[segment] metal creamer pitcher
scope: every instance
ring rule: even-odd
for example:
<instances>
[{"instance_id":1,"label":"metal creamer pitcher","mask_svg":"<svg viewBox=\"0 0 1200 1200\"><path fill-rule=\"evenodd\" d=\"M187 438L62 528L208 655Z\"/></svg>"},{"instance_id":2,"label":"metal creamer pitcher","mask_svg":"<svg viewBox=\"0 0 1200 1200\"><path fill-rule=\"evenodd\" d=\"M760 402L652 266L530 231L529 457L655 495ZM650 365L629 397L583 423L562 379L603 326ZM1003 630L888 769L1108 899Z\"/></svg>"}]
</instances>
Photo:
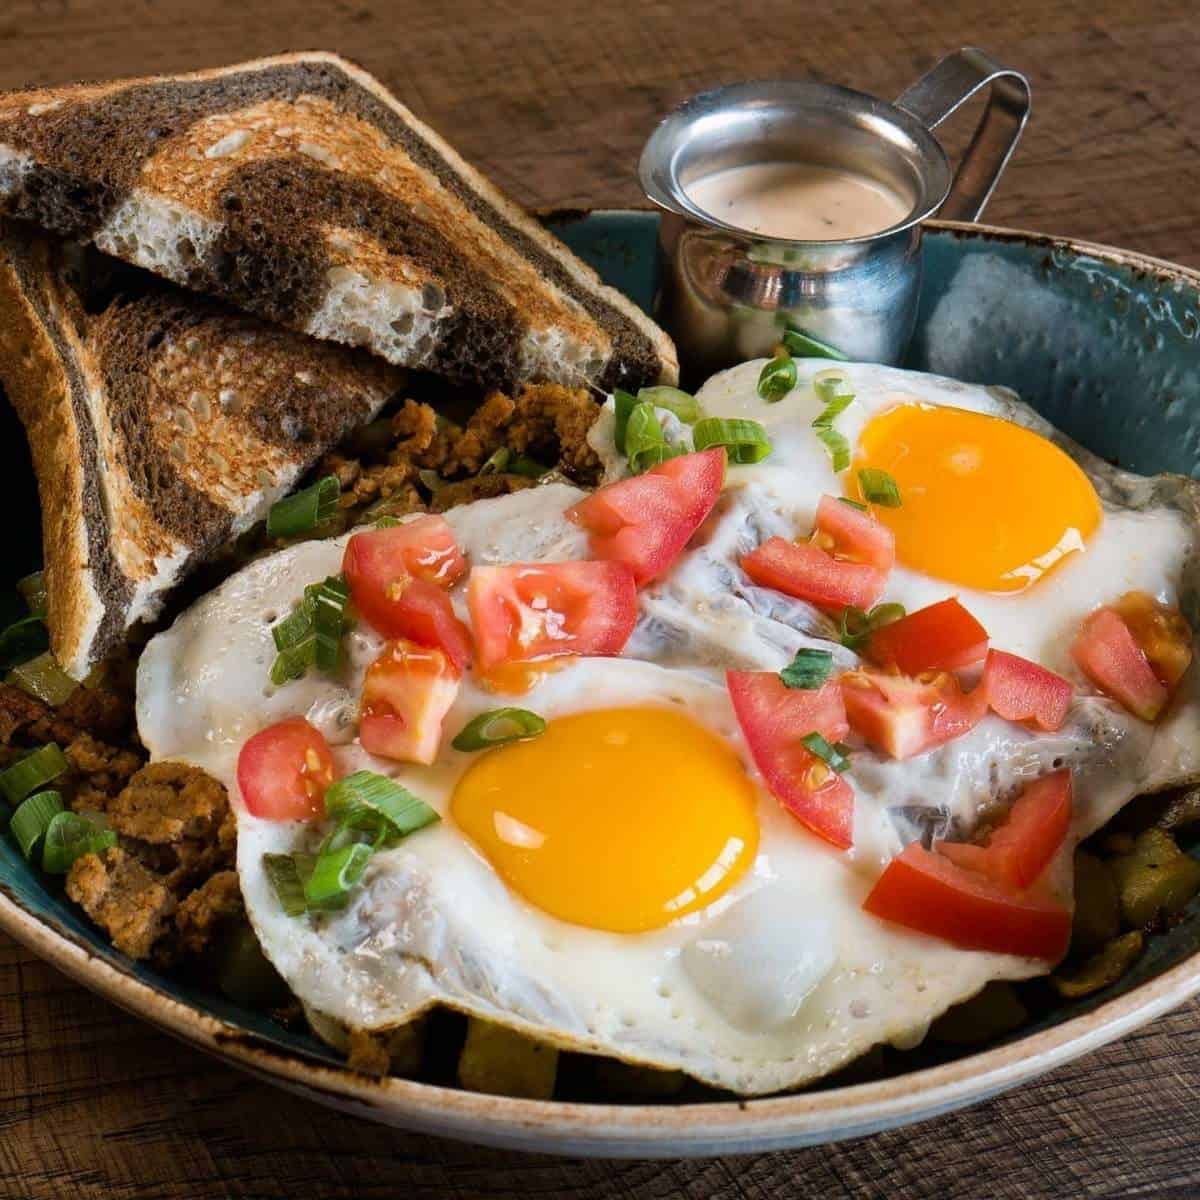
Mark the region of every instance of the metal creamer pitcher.
<instances>
[{"instance_id":1,"label":"metal creamer pitcher","mask_svg":"<svg viewBox=\"0 0 1200 1200\"><path fill-rule=\"evenodd\" d=\"M663 268L657 316L676 341L687 376L699 378L739 361L770 354L787 327L813 335L855 360L898 363L913 332L921 282L921 221L936 213L948 219L977 220L1022 132L1031 104L1026 78L1001 66L980 49L965 48L943 59L892 104L847 88L812 82L771 81L735 84L697 95L670 112L649 138L638 167L646 195L663 210L659 234ZM841 169L882 184L910 206L903 220L867 236L825 241L784 240L740 229L697 207L687 188L715 171L761 162L798 162ZM987 106L956 173L932 130L984 87L991 88Z\"/></svg>"}]
</instances>

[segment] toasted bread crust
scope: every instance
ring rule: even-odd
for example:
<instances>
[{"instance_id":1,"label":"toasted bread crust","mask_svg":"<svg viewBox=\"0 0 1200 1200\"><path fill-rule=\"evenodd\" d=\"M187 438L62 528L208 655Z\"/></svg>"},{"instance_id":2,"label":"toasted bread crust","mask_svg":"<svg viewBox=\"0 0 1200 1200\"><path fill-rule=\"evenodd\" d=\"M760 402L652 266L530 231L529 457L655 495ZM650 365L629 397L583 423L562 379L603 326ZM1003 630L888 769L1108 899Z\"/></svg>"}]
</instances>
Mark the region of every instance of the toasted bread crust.
<instances>
[{"instance_id":1,"label":"toasted bread crust","mask_svg":"<svg viewBox=\"0 0 1200 1200\"><path fill-rule=\"evenodd\" d=\"M367 73L332 54L295 54L192 75L0 96L0 155L10 166L0 173L0 209L72 237L95 238L102 247L259 314L320 335L367 344L386 357L488 384L509 385L531 376L604 389L675 379L675 352L665 334L468 165ZM434 286L429 336L386 343L360 332L347 312L319 313L331 293L330 271L364 269L364 262L388 289L420 293L422 281ZM157 202L198 221L204 245L181 235L163 261L153 261L117 227L119 214L151 208ZM575 362L545 350L558 337L574 348Z\"/></svg>"}]
</instances>

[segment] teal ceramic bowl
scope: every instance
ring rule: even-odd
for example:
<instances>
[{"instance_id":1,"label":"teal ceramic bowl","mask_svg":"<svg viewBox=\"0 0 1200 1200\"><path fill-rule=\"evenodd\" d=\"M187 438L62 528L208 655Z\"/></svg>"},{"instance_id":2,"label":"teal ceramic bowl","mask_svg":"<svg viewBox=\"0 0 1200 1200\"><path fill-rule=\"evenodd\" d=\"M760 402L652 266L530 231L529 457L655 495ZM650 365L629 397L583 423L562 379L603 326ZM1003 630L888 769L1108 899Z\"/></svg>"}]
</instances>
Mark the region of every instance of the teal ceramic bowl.
<instances>
[{"instance_id":1,"label":"teal ceramic bowl","mask_svg":"<svg viewBox=\"0 0 1200 1200\"><path fill-rule=\"evenodd\" d=\"M322 1044L122 957L63 898L60 886L27 867L8 839L0 839L0 927L86 986L165 1030L262 1077L323 1103L397 1126L501 1146L568 1154L656 1157L761 1151L852 1137L936 1115L1001 1092L1113 1039L1200 992L1200 906L1168 935L1154 938L1137 967L1111 989L1076 1003L1064 1003L1039 1021L989 1048L883 1080L763 1100L656 1106L584 1105L483 1096L399 1079L375 1080L348 1071ZM924 289L917 331L906 365L975 382L1011 386L1068 435L1118 465L1141 473L1176 472L1200 477L1200 274L1126 251L988 227L931 223L924 241ZM610 282L650 309L656 286L656 217L648 212L548 214L550 226ZM21 516L10 531L6 560L14 579L35 567L41 554L36 495L20 429L7 407L0 409L4 510Z\"/></svg>"}]
</instances>

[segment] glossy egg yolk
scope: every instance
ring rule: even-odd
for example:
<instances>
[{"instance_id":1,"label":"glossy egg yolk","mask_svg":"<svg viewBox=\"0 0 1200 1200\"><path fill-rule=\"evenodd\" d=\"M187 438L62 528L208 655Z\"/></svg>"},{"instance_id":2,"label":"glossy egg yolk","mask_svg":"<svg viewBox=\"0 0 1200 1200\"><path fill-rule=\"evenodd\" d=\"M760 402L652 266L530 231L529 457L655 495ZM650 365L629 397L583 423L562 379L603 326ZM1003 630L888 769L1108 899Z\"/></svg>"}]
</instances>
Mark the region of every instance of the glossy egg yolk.
<instances>
[{"instance_id":1,"label":"glossy egg yolk","mask_svg":"<svg viewBox=\"0 0 1200 1200\"><path fill-rule=\"evenodd\" d=\"M850 487L852 498L866 501L858 473L864 467L883 469L898 483L900 507L873 506L874 515L895 532L897 560L917 571L981 591L1010 592L1027 588L1071 554L1081 551L1101 520L1101 508L1093 486L1079 466L1052 442L1010 421L956 408L903 403L871 419L860 436Z\"/></svg>"},{"instance_id":2,"label":"glossy egg yolk","mask_svg":"<svg viewBox=\"0 0 1200 1200\"><path fill-rule=\"evenodd\" d=\"M552 720L541 737L484 752L460 779L451 803L451 816L513 890L533 905L563 921L624 934L650 930L703 907L724 893L753 863L758 841L754 788L731 748L682 712L659 708L625 708L585 712Z\"/></svg>"}]
</instances>

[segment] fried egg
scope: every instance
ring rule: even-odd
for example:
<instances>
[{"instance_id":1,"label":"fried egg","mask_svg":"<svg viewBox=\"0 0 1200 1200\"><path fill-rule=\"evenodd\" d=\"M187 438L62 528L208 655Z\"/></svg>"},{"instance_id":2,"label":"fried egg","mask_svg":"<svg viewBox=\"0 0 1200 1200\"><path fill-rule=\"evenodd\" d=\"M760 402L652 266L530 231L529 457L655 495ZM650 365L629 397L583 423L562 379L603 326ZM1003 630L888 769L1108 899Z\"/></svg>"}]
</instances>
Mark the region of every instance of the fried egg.
<instances>
[{"instance_id":1,"label":"fried egg","mask_svg":"<svg viewBox=\"0 0 1200 1200\"><path fill-rule=\"evenodd\" d=\"M305 585L339 571L347 537L298 545L248 565L150 642L138 668L138 728L153 757L190 760L229 785L239 824L238 868L249 915L267 955L306 1005L354 1029L394 1029L437 1004L489 1019L566 1047L671 1069L747 1095L771 1092L819 1078L882 1042L911 1046L939 1013L991 981L1043 973L1046 963L958 948L870 917L860 907L884 864L913 839L970 831L987 807L1039 775L1070 765L1077 797L1070 845L1100 826L1132 796L1200 775L1200 706L1191 672L1164 722L1151 727L1095 693L1072 666L1066 648L1081 619L1096 605L1134 588L1181 607L1196 626L1195 506L1189 481L1128 477L1057 439L1034 412L1003 392L871 365L838 365L856 397L835 423L851 446L855 469L837 476L811 424L822 408L811 383L825 363L798 362L799 385L773 406L756 394L761 359L715 376L697 395L707 416L752 418L766 426L774 448L764 463L730 468L719 504L669 574L640 594L640 621L621 658L585 658L520 673L520 699L500 696L469 672L448 715L438 760L426 767L372 758L356 740L358 695L383 640L362 623L349 634L343 670L271 686L272 628L301 599ZM854 492L859 464L888 470L905 496L894 516L899 556L884 597L915 609L956 594L987 628L994 644L1071 676L1079 691L1064 727L1046 735L988 716L960 739L902 763L855 744L848 776L855 791L854 848L840 853L806 831L771 797L753 767L722 679L725 667L780 670L802 646L831 648L843 667L857 662L820 611L749 582L737 560L770 535L805 536L821 495ZM312 849L319 836L303 824L256 819L242 806L235 773L240 746L259 728L304 714L330 741L340 774L365 768L393 777L438 811L441 821L374 855L345 909L288 918L263 871L263 854ZM585 493L559 482L453 509L446 517L471 564L585 558L588 539L563 513ZM509 702L534 710L548 722L541 737L477 754L454 750L449 739L475 716ZM627 471L613 447L611 401L590 435L611 479ZM1051 867L1049 886L1069 904L1070 846ZM663 421L671 440L689 436L674 418Z\"/></svg>"}]
</instances>

